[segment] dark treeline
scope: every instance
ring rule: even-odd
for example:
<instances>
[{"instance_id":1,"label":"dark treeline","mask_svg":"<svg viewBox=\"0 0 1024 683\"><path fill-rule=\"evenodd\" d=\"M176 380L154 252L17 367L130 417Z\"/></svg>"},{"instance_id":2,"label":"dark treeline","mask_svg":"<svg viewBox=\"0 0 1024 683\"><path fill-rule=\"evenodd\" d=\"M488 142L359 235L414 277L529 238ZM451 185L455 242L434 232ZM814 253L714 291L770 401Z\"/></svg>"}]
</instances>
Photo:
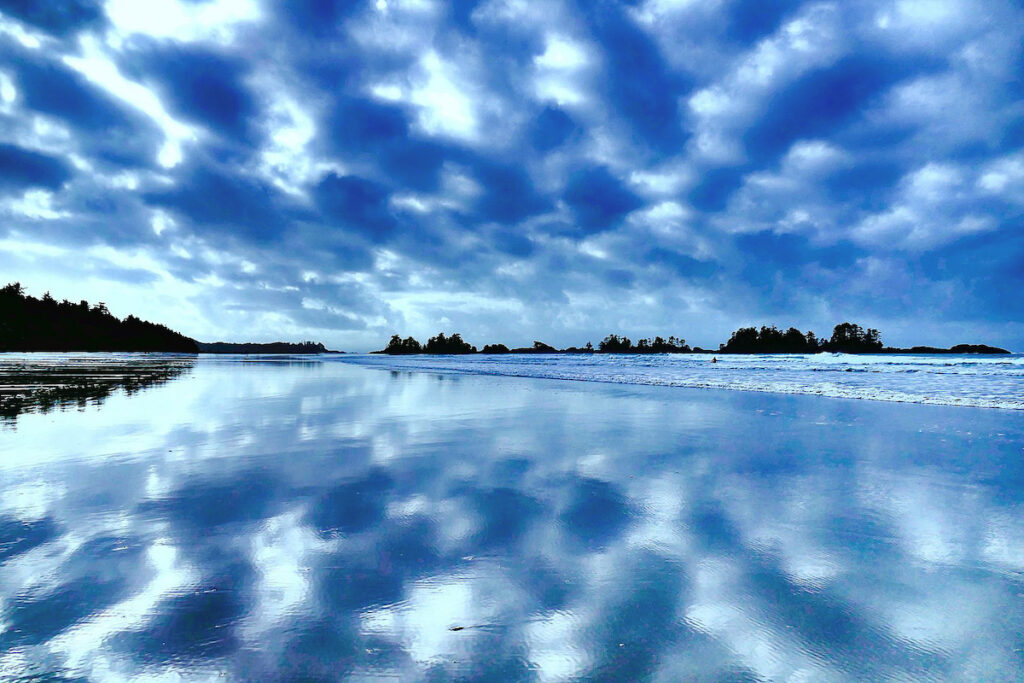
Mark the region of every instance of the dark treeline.
<instances>
[{"instance_id":1,"label":"dark treeline","mask_svg":"<svg viewBox=\"0 0 1024 683\"><path fill-rule=\"evenodd\" d=\"M131 351L198 353L196 341L159 324L148 322L131 315L122 320L112 315L102 301L92 307L85 299L76 304L65 300L58 302L47 292L40 300L25 294L23 287L17 281L0 289L0 351Z\"/></svg>"},{"instance_id":2,"label":"dark treeline","mask_svg":"<svg viewBox=\"0 0 1024 683\"><path fill-rule=\"evenodd\" d=\"M606 353L688 353L693 351L686 343L684 339L671 336L666 340L659 336L652 339L648 338L639 339L635 345L628 337L611 334L599 343L598 351Z\"/></svg>"},{"instance_id":3,"label":"dark treeline","mask_svg":"<svg viewBox=\"0 0 1024 683\"><path fill-rule=\"evenodd\" d=\"M916 346L908 348L896 348L886 347L882 352L887 353L925 354L930 353L957 354L1007 354L1011 352L1008 350L983 344L957 344L947 349L925 346Z\"/></svg>"},{"instance_id":4,"label":"dark treeline","mask_svg":"<svg viewBox=\"0 0 1024 683\"><path fill-rule=\"evenodd\" d=\"M337 353L316 342L230 343L225 342L203 343L176 332L163 325L140 320L132 314L121 320L111 314L103 302L90 306L85 299L76 304L65 300L58 302L47 292L40 300L28 295L17 281L0 289L0 351L105 351L237 354L304 354Z\"/></svg>"},{"instance_id":5,"label":"dark treeline","mask_svg":"<svg viewBox=\"0 0 1024 683\"><path fill-rule=\"evenodd\" d=\"M1010 353L1004 349L985 345L959 344L948 349L920 346L904 349L883 346L879 330L871 328L865 329L854 323L844 322L835 326L829 339L819 339L812 330L805 333L793 327L783 331L774 326L746 327L736 330L727 342L719 345L718 354L796 353L838 352L846 353ZM492 354L519 353L712 353L697 346L692 349L683 339L674 336L639 339L635 344L628 337L610 334L595 347L589 342L582 347L570 347L560 350L536 340L531 347L511 348L499 343L485 345L479 353ZM458 333L447 337L441 332L422 346L413 336L403 339L398 335L393 335L387 347L374 353L397 355L414 354L462 354L477 353L476 347L466 343Z\"/></svg>"},{"instance_id":6,"label":"dark treeline","mask_svg":"<svg viewBox=\"0 0 1024 683\"><path fill-rule=\"evenodd\" d=\"M447 338L444 333L440 333L434 337L430 338L427 343L422 345L417 340L410 336L403 340L397 334L392 336L387 347L374 353L384 353L392 355L427 354L443 354L448 355L477 353L476 347L470 345L463 340L460 334L456 333Z\"/></svg>"},{"instance_id":7,"label":"dark treeline","mask_svg":"<svg viewBox=\"0 0 1024 683\"><path fill-rule=\"evenodd\" d=\"M792 327L784 332L773 326L763 326L759 329L752 327L747 327L736 330L725 344L720 345L719 353L816 353L821 351L851 353L878 353L884 349L878 330L871 328L865 330L856 324L845 322L835 326L831 338L826 340L819 340L812 330L805 334Z\"/></svg>"},{"instance_id":8,"label":"dark treeline","mask_svg":"<svg viewBox=\"0 0 1024 683\"><path fill-rule=\"evenodd\" d=\"M310 341L306 341L298 343L283 342L261 343L240 343L218 342L209 343L197 342L200 353L221 354L301 354L342 353L337 351L329 350L321 343Z\"/></svg>"},{"instance_id":9,"label":"dark treeline","mask_svg":"<svg viewBox=\"0 0 1024 683\"><path fill-rule=\"evenodd\" d=\"M500 343L485 345L479 353L489 354L572 353L688 353L693 351L683 339L672 336L666 340L661 337L650 339L641 339L635 344L627 337L610 334L600 344L596 350L590 341L582 347L569 347L565 349L559 349L540 341L534 341L531 347L510 348ZM383 349L372 353L395 355L424 354L467 354L478 353L477 349L463 340L460 334L456 333L447 338L443 332L431 338L423 345L412 337L401 338L398 334L392 336L387 346Z\"/></svg>"}]
</instances>

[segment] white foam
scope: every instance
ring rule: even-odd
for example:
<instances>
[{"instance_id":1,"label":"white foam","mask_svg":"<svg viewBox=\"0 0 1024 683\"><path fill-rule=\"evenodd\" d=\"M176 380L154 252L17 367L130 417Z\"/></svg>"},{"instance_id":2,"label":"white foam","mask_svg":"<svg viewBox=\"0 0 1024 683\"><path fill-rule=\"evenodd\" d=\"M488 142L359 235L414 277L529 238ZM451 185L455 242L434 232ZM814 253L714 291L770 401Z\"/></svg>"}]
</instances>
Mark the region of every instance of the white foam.
<instances>
[{"instance_id":1,"label":"white foam","mask_svg":"<svg viewBox=\"0 0 1024 683\"><path fill-rule=\"evenodd\" d=\"M417 356L349 355L339 361L401 369L650 385L724 389L942 405L1024 410L1024 355L864 355L830 354L722 355L713 365L709 354L618 355L614 354L520 354L513 355Z\"/></svg>"}]
</instances>

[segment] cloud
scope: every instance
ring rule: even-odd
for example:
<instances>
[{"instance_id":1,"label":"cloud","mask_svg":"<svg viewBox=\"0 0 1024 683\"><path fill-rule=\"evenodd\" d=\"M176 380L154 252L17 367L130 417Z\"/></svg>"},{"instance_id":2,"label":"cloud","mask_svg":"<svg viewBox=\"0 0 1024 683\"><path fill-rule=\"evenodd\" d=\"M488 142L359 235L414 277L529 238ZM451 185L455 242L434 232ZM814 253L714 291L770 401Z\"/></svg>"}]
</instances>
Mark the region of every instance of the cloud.
<instances>
[{"instance_id":1,"label":"cloud","mask_svg":"<svg viewBox=\"0 0 1024 683\"><path fill-rule=\"evenodd\" d=\"M173 113L182 119L194 122L230 139L255 146L251 121L257 114L257 103L244 84L248 69L243 61L201 48L186 47L179 44L161 44L148 42L131 49L121 60L125 70L144 83L152 83L155 90Z\"/></svg>"},{"instance_id":2,"label":"cloud","mask_svg":"<svg viewBox=\"0 0 1024 683\"><path fill-rule=\"evenodd\" d=\"M311 35L317 38L330 38L337 30L340 23L345 19L358 11L360 4L355 2L347 2L335 0L296 0L296 1L274 6L280 17L290 24L301 34Z\"/></svg>"},{"instance_id":3,"label":"cloud","mask_svg":"<svg viewBox=\"0 0 1024 683\"><path fill-rule=\"evenodd\" d=\"M404 108L395 105L363 98L346 98L339 101L331 118L329 129L332 142L339 153L366 151L374 151L381 146L396 142L403 142L409 133L409 124Z\"/></svg>"},{"instance_id":4,"label":"cloud","mask_svg":"<svg viewBox=\"0 0 1024 683\"><path fill-rule=\"evenodd\" d=\"M0 187L8 191L16 191L29 187L41 187L55 190L61 187L71 176L71 171L61 159L22 148L14 145L0 144Z\"/></svg>"},{"instance_id":5,"label":"cloud","mask_svg":"<svg viewBox=\"0 0 1024 683\"><path fill-rule=\"evenodd\" d=\"M269 241L279 237L286 228L287 198L280 192L262 182L213 163L194 162L178 168L175 185L168 189L155 189L141 196L149 205L166 209L189 221L200 234L209 230L219 230L241 240Z\"/></svg>"},{"instance_id":6,"label":"cloud","mask_svg":"<svg viewBox=\"0 0 1024 683\"><path fill-rule=\"evenodd\" d=\"M529 135L530 141L539 152L549 152L567 142L578 130L577 124L573 120L565 111L553 106L547 106L538 114L532 123Z\"/></svg>"},{"instance_id":7,"label":"cloud","mask_svg":"<svg viewBox=\"0 0 1024 683\"><path fill-rule=\"evenodd\" d=\"M596 232L610 228L631 211L642 206L641 200L631 192L605 168L581 169L574 173L567 184L564 199L574 212L579 230L584 234Z\"/></svg>"},{"instance_id":8,"label":"cloud","mask_svg":"<svg viewBox=\"0 0 1024 683\"><path fill-rule=\"evenodd\" d=\"M388 207L388 193L385 188L371 181L354 176L346 176L342 177L332 173L324 177L318 184L314 193L321 211L335 223L365 235L373 241L384 241L396 227L396 221Z\"/></svg>"},{"instance_id":9,"label":"cloud","mask_svg":"<svg viewBox=\"0 0 1024 683\"><path fill-rule=\"evenodd\" d=\"M61 3L39 3L32 0L3 0L0 4L0 11L55 35L63 36L85 28L95 28L106 20L99 0L71 0Z\"/></svg>"},{"instance_id":10,"label":"cloud","mask_svg":"<svg viewBox=\"0 0 1024 683\"><path fill-rule=\"evenodd\" d=\"M860 243L918 250L932 248L955 241L963 236L995 229L1000 225L992 214L993 205L977 195L976 185L968 184L965 171L956 165L931 163L904 176L894 200L886 210L868 216L852 229L851 237Z\"/></svg>"},{"instance_id":11,"label":"cloud","mask_svg":"<svg viewBox=\"0 0 1024 683\"><path fill-rule=\"evenodd\" d=\"M447 323L497 339L530 328L552 343L569 344L627 326L708 326L693 342L712 346L750 314L782 311L820 327L825 310L871 310L923 320L955 290L973 302L959 313L1002 345L1014 346L1017 314L977 293L1014 281L1015 226L1020 214L1022 14L1013 2L910 3L748 2L741 0L702 3L649 0L619 5L572 2L299 2L280 5L239 0L161 0L144 13L120 0L106 4L66 3L60 9L13 2L0 6L0 144L4 146L4 234L61 248L84 244L145 251L148 271L210 292L168 306L168 323L202 338L235 318L260 331L281 324L346 348L377 348L392 331L430 336ZM50 279L41 261L9 259L21 269L11 275L45 290ZM169 285L95 264L89 272L152 291ZM920 305L887 295L895 274L920 280ZM359 296L310 292L310 272L321 282L358 283ZM254 305L260 292L288 290L279 315ZM989 270L956 253L984 253ZM231 316L217 316L220 305L237 305Z\"/></svg>"},{"instance_id":12,"label":"cloud","mask_svg":"<svg viewBox=\"0 0 1024 683\"><path fill-rule=\"evenodd\" d=\"M678 101L689 92L691 82L687 73L670 69L665 63L657 47L643 31L628 16L607 5L595 5L588 17L594 38L604 51L604 72L601 79L607 90L606 101L616 108L637 135L662 154L670 154L676 151L686 140L679 116Z\"/></svg>"},{"instance_id":13,"label":"cloud","mask_svg":"<svg viewBox=\"0 0 1024 683\"><path fill-rule=\"evenodd\" d=\"M765 104L764 114L744 133L745 148L754 159L771 158L786 150L795 140L830 135L839 127L850 122L890 85L901 79L914 64L888 62L861 56L841 60L825 68L813 71L775 94Z\"/></svg>"},{"instance_id":14,"label":"cloud","mask_svg":"<svg viewBox=\"0 0 1024 683\"><path fill-rule=\"evenodd\" d=\"M515 166L480 161L475 164L475 179L481 184L482 192L476 207L483 220L492 220L502 223L518 223L549 208L549 202L537 192L529 175L520 168Z\"/></svg>"},{"instance_id":15,"label":"cloud","mask_svg":"<svg viewBox=\"0 0 1024 683\"><path fill-rule=\"evenodd\" d=\"M752 44L776 31L790 13L799 8L800 3L791 0L776 2L767 5L753 0L735 0L727 5L728 34L743 44Z\"/></svg>"},{"instance_id":16,"label":"cloud","mask_svg":"<svg viewBox=\"0 0 1024 683\"><path fill-rule=\"evenodd\" d=\"M25 108L23 116L40 114L60 125L68 127L74 137L72 145L90 160L115 167L150 166L155 160L158 147L163 137L156 125L141 113L118 101L95 86L80 74L59 61L43 57L36 52L16 51L13 83L19 100Z\"/></svg>"}]
</instances>

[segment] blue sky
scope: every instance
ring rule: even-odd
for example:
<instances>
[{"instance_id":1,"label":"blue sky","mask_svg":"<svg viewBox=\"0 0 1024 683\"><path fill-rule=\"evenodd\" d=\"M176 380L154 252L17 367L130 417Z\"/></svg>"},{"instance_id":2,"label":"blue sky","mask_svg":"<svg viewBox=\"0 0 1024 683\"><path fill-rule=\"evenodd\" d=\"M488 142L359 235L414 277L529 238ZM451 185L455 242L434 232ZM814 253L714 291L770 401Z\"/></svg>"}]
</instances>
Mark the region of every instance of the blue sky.
<instances>
[{"instance_id":1,"label":"blue sky","mask_svg":"<svg viewBox=\"0 0 1024 683\"><path fill-rule=\"evenodd\" d=\"M773 323L827 334L842 319L881 329L888 344L989 342L1024 350L1024 6L1010 1L761 2L734 0L603 2L372 0L368 2L220 0L71 0L59 3L0 0L0 278L21 281L32 294L105 302L114 313L157 320L201 340L315 339L346 350L378 349L395 332L423 337L458 330L471 342L581 344L614 332L634 337L671 333L713 347L739 325Z\"/></svg>"}]
</instances>

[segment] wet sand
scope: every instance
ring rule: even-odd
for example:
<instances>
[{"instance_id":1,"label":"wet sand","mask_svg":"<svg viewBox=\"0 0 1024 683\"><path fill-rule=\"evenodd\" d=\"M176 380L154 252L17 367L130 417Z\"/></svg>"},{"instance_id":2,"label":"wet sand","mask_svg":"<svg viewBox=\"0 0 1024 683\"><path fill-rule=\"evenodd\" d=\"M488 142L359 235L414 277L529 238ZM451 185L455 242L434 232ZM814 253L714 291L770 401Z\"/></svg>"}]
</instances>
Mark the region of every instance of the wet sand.
<instances>
[{"instance_id":1,"label":"wet sand","mask_svg":"<svg viewBox=\"0 0 1024 683\"><path fill-rule=\"evenodd\" d=\"M22 411L0 430L0 671L113 680L146 674L265 679L395 676L406 679L478 677L507 680L601 677L620 679L1013 679L1024 665L1024 416L1020 412L729 391L395 371L332 362L199 358L188 370L130 393L114 387L103 400L67 410Z\"/></svg>"}]
</instances>

